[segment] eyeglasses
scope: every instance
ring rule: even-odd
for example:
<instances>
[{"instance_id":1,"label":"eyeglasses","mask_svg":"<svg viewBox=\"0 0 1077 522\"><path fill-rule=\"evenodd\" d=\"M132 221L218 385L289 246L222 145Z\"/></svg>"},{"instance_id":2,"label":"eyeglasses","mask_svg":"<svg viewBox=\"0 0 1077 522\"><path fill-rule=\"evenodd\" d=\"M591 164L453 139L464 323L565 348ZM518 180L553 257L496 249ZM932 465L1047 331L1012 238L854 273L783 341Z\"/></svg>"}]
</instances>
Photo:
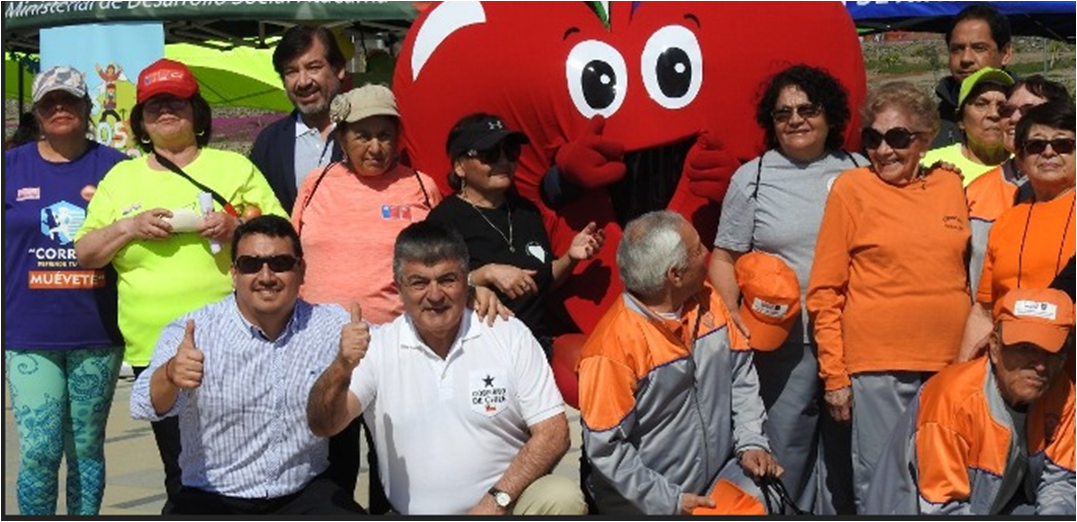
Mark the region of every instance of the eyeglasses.
<instances>
[{"instance_id":1,"label":"eyeglasses","mask_svg":"<svg viewBox=\"0 0 1077 522\"><path fill-rule=\"evenodd\" d=\"M1007 104L1003 104L998 110L999 115L1004 118L1010 118L1014 113L1020 112L1022 115L1027 113L1029 109L1030 109L1036 106L1033 104L1025 104L1018 106Z\"/></svg>"},{"instance_id":2,"label":"eyeglasses","mask_svg":"<svg viewBox=\"0 0 1077 522\"><path fill-rule=\"evenodd\" d=\"M1069 138L1058 138L1050 140L1036 139L1027 139L1022 147L1026 154L1042 154L1049 144L1056 154L1070 154L1074 152L1075 148L1075 139Z\"/></svg>"},{"instance_id":3,"label":"eyeglasses","mask_svg":"<svg viewBox=\"0 0 1077 522\"><path fill-rule=\"evenodd\" d=\"M187 99L171 97L163 97L149 100L144 105L144 110L148 112L159 113L163 108L167 108L170 112L177 112L186 108L190 101Z\"/></svg>"},{"instance_id":4,"label":"eyeglasses","mask_svg":"<svg viewBox=\"0 0 1077 522\"><path fill-rule=\"evenodd\" d=\"M815 117L822 113L822 109L820 105L816 104L801 104L794 107L787 106L775 109L770 113L775 122L784 123L791 119L794 113L798 114L801 118L805 119Z\"/></svg>"},{"instance_id":5,"label":"eyeglasses","mask_svg":"<svg viewBox=\"0 0 1077 522\"><path fill-rule=\"evenodd\" d=\"M277 273L291 271L299 261L299 258L289 255L280 254L282 255L264 256L240 256L236 258L234 265L237 271L242 274L254 274L260 272L263 266L267 264L272 272Z\"/></svg>"},{"instance_id":6,"label":"eyeglasses","mask_svg":"<svg viewBox=\"0 0 1077 522\"><path fill-rule=\"evenodd\" d=\"M876 149L885 141L890 147L897 150L908 148L916 137L922 134L921 132L913 132L901 127L895 127L887 130L884 134L870 127L862 129L861 137L863 145L868 149Z\"/></svg>"},{"instance_id":7,"label":"eyeglasses","mask_svg":"<svg viewBox=\"0 0 1077 522\"><path fill-rule=\"evenodd\" d=\"M521 146L516 143L503 143L492 148L484 150L469 150L466 155L471 158L474 158L485 164L490 165L497 163L501 157L503 151L506 159L510 162L516 162L519 158L521 154Z\"/></svg>"}]
</instances>

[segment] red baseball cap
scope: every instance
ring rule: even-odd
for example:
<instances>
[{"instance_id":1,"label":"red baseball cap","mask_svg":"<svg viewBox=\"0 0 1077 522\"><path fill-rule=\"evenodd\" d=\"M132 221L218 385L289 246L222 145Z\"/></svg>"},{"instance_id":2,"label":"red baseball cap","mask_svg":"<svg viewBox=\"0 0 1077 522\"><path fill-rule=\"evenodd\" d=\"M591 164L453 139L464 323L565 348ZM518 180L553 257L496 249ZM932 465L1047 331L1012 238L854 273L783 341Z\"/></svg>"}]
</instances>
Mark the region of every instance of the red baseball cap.
<instances>
[{"instance_id":1,"label":"red baseball cap","mask_svg":"<svg viewBox=\"0 0 1077 522\"><path fill-rule=\"evenodd\" d=\"M188 67L177 61L166 59L160 59L150 65L140 72L137 87L137 103L141 104L153 97L160 94L169 94L186 100L199 91L199 86L193 74Z\"/></svg>"},{"instance_id":2,"label":"red baseball cap","mask_svg":"<svg viewBox=\"0 0 1077 522\"><path fill-rule=\"evenodd\" d=\"M772 351L778 349L788 337L793 324L801 312L800 295L800 287L795 273L781 258L761 252L750 252L740 256L735 265L735 274L742 296L740 314L750 331L749 343L752 348L761 351Z\"/></svg>"},{"instance_id":3,"label":"red baseball cap","mask_svg":"<svg viewBox=\"0 0 1077 522\"><path fill-rule=\"evenodd\" d=\"M1043 288L1018 288L1007 293L995 306L995 320L1001 327L1002 344L1009 345L1028 342L1049 352L1056 353L1062 349L1069 334L1073 331L1075 319L1073 303L1067 294L1059 290Z\"/></svg>"}]
</instances>

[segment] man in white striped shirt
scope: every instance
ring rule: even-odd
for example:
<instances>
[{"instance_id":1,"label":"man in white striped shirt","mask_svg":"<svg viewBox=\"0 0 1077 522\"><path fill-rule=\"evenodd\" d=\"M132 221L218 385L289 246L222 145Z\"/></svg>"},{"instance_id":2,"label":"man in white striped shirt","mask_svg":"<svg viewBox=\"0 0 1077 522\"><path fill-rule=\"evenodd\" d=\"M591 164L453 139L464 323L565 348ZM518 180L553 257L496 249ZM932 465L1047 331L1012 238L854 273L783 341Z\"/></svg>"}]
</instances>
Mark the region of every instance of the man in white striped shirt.
<instances>
[{"instance_id":1,"label":"man in white striped shirt","mask_svg":"<svg viewBox=\"0 0 1077 522\"><path fill-rule=\"evenodd\" d=\"M324 475L328 465L328 439L313 435L306 424L307 395L320 374L334 360L342 341L366 330L366 326L353 325L347 312L335 305L312 305L298 298L305 270L299 239L288 220L275 216L261 216L239 227L234 234L232 253L233 295L183 316L164 328L149 367L137 380L131 395L131 417L150 421L178 415L181 438L182 488L170 514L208 514L349 515L363 512L350 491L344 491Z\"/></svg>"}]
</instances>

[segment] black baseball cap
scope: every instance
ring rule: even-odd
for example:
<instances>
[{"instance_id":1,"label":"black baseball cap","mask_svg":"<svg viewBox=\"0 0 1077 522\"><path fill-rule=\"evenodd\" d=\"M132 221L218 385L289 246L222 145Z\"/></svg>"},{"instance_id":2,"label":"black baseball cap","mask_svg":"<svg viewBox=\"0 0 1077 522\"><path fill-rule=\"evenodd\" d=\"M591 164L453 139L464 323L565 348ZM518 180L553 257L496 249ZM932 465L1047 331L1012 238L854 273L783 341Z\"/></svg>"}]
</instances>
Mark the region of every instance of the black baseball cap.
<instances>
[{"instance_id":1,"label":"black baseball cap","mask_svg":"<svg viewBox=\"0 0 1077 522\"><path fill-rule=\"evenodd\" d=\"M529 138L522 132L510 129L500 118L491 116L479 119L462 129L455 137L449 145L449 154L451 158L458 158L473 150L478 151L488 150L505 141L521 145L530 143Z\"/></svg>"}]
</instances>

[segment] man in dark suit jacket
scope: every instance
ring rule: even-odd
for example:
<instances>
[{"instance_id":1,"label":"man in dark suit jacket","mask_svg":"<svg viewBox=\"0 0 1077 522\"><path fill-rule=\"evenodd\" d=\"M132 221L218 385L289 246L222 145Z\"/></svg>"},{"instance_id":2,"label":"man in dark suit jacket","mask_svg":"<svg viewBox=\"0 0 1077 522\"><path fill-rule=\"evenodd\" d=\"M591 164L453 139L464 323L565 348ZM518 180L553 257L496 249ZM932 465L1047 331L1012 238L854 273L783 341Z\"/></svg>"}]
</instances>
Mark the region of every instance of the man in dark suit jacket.
<instances>
[{"instance_id":1,"label":"man in dark suit jacket","mask_svg":"<svg viewBox=\"0 0 1077 522\"><path fill-rule=\"evenodd\" d=\"M273 66L282 79L287 95L296 108L290 115L266 127L257 137L252 150L250 159L263 173L285 210L291 213L299 187L305 177L311 170L342 158L341 149L333 138L333 125L329 116L329 105L340 89L346 60L331 32L327 28L296 25L286 32L273 54Z\"/></svg>"}]
</instances>

